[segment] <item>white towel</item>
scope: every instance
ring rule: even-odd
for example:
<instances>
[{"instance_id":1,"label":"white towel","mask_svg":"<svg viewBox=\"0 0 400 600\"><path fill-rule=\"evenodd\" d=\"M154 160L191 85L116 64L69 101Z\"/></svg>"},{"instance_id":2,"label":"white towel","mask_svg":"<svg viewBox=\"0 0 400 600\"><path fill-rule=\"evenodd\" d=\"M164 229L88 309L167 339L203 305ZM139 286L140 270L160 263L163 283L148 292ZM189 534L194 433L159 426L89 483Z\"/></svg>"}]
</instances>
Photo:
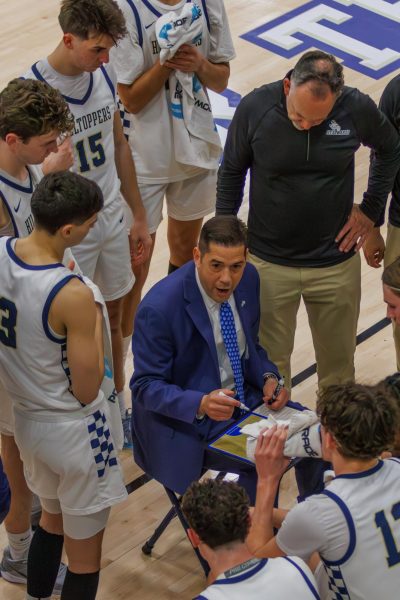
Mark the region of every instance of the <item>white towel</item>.
<instances>
[{"instance_id":1,"label":"white towel","mask_svg":"<svg viewBox=\"0 0 400 600\"><path fill-rule=\"evenodd\" d=\"M184 73L180 71L173 71L169 78L170 109L172 117L175 159L181 163L209 169L217 169L222 149L220 139L214 121L208 96L200 81L194 73ZM168 60L172 59L181 45L186 44L194 45L202 38L202 8L193 2L185 4L179 13L172 11L160 17L156 22L155 27L157 39L161 49L160 54L160 63L163 64Z\"/></svg>"},{"instance_id":2,"label":"white towel","mask_svg":"<svg viewBox=\"0 0 400 600\"><path fill-rule=\"evenodd\" d=\"M111 335L108 315L104 299L97 285L93 283L90 279L84 276L69 247L64 253L63 262L64 266L69 268L71 262L75 263L71 273L81 276L86 285L92 290L94 296L95 302L101 306L103 318L103 333L104 355L105 368L103 380L101 386L103 392L106 400L105 404L107 413L106 416L108 420L110 431L112 435L116 450L121 450L124 442L124 437L121 418L118 401L113 379Z\"/></svg>"},{"instance_id":3,"label":"white towel","mask_svg":"<svg viewBox=\"0 0 400 600\"><path fill-rule=\"evenodd\" d=\"M261 431L266 428L270 428L276 425L288 425L288 437L285 443L284 452L285 456L290 457L322 457L320 430L320 425L317 415L312 411L299 411L290 407L284 407L281 411L275 411L272 415L270 410L266 412L267 419L262 419L255 423L244 426L241 430L247 436L246 449L247 457L254 462L254 454L258 436ZM265 411L260 410L256 410L261 414Z\"/></svg>"}]
</instances>

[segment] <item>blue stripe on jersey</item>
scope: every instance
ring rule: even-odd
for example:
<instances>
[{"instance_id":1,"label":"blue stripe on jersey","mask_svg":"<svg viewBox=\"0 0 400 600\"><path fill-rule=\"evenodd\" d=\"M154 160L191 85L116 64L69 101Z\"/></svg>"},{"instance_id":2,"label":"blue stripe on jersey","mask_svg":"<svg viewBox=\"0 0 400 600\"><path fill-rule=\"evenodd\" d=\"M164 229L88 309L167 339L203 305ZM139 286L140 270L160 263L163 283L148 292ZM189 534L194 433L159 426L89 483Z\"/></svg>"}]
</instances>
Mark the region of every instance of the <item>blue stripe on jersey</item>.
<instances>
[{"instance_id":1,"label":"blue stripe on jersey","mask_svg":"<svg viewBox=\"0 0 400 600\"><path fill-rule=\"evenodd\" d=\"M235 576L225 579L218 580L218 579L211 584L213 586L220 585L224 585L235 584L250 578L257 573L263 568L264 568L268 561L268 559L262 559L259 564L258 564L253 568L237 576Z\"/></svg>"},{"instance_id":2,"label":"blue stripe on jersey","mask_svg":"<svg viewBox=\"0 0 400 600\"><path fill-rule=\"evenodd\" d=\"M126 0L132 11L134 15L135 20L138 34L138 38L139 46L142 47L143 45L143 35L142 26L138 10L131 0ZM162 16L156 8L147 0L141 0L144 5L158 18ZM206 6L205 1L206 0L202 0L204 14L205 16L208 30L210 31L210 23ZM186 0L187 4L193 0Z\"/></svg>"},{"instance_id":3,"label":"blue stripe on jersey","mask_svg":"<svg viewBox=\"0 0 400 600\"><path fill-rule=\"evenodd\" d=\"M136 7L133 3L132 0L126 0L132 11L136 22L136 24L138 35L138 39L140 47L144 46L143 45L143 35L141 22L140 17L138 11Z\"/></svg>"},{"instance_id":4,"label":"blue stripe on jersey","mask_svg":"<svg viewBox=\"0 0 400 600\"><path fill-rule=\"evenodd\" d=\"M350 512L346 504L340 497L326 489L322 493L332 499L336 503L343 513L346 520L349 532L350 539L348 548L345 554L341 559L334 561L329 561L322 557L323 561L326 565L333 566L340 565L344 563L350 558L354 551L356 543L356 532L354 523Z\"/></svg>"},{"instance_id":5,"label":"blue stripe on jersey","mask_svg":"<svg viewBox=\"0 0 400 600\"><path fill-rule=\"evenodd\" d=\"M206 21L208 31L210 32L210 22L208 13L206 4L206 0L201 0L203 8L203 10ZM191 0L187 0L189 1Z\"/></svg>"},{"instance_id":6,"label":"blue stripe on jersey","mask_svg":"<svg viewBox=\"0 0 400 600\"><path fill-rule=\"evenodd\" d=\"M0 174L0 180L8 186L13 188L24 193L28 193L32 194L33 192L33 179L30 171L27 167L29 178L29 183L28 187L25 187L10 180Z\"/></svg>"},{"instance_id":7,"label":"blue stripe on jersey","mask_svg":"<svg viewBox=\"0 0 400 600\"><path fill-rule=\"evenodd\" d=\"M162 14L158 12L155 7L152 6L148 0L141 0L144 5L154 14L158 17L162 16L160 15Z\"/></svg>"},{"instance_id":8,"label":"blue stripe on jersey","mask_svg":"<svg viewBox=\"0 0 400 600\"><path fill-rule=\"evenodd\" d=\"M48 296L45 303L42 313L42 323L44 331L47 337L52 341L56 343L61 344L65 343L67 337L59 338L54 336L50 330L48 322L48 318L50 309L52 302L57 294L71 279L75 278L80 279L78 275L72 274L68 275L60 281L53 287Z\"/></svg>"},{"instance_id":9,"label":"blue stripe on jersey","mask_svg":"<svg viewBox=\"0 0 400 600\"><path fill-rule=\"evenodd\" d=\"M19 232L14 218L13 213L3 193L0 190L0 198L3 202L3 204L5 207L8 213L13 226L14 232L15 237L19 237Z\"/></svg>"},{"instance_id":10,"label":"blue stripe on jersey","mask_svg":"<svg viewBox=\"0 0 400 600\"><path fill-rule=\"evenodd\" d=\"M62 95L65 100L69 103L78 105L82 105L86 103L90 96L93 88L93 74L89 72L89 85L87 91L82 99L78 99L74 98L64 95ZM49 83L45 79L41 74L37 67L38 62L31 66L31 69L37 79L46 83Z\"/></svg>"},{"instance_id":11,"label":"blue stripe on jersey","mask_svg":"<svg viewBox=\"0 0 400 600\"><path fill-rule=\"evenodd\" d=\"M104 76L106 81L109 86L111 91L114 98L115 99L116 94L114 85L113 84L104 66L101 66L100 68Z\"/></svg>"},{"instance_id":12,"label":"blue stripe on jersey","mask_svg":"<svg viewBox=\"0 0 400 600\"><path fill-rule=\"evenodd\" d=\"M357 479L370 476L371 475L375 473L382 468L384 464L382 460L378 460L378 464L373 467L365 471L354 473L345 474L336 476L335 479Z\"/></svg>"},{"instance_id":13,"label":"blue stripe on jersey","mask_svg":"<svg viewBox=\"0 0 400 600\"><path fill-rule=\"evenodd\" d=\"M12 247L12 242L17 238L10 238L6 241L6 249L11 259L22 268L29 270L44 270L58 268L65 266L61 263L56 263L44 265L36 266L28 264L21 260L15 253Z\"/></svg>"},{"instance_id":14,"label":"blue stripe on jersey","mask_svg":"<svg viewBox=\"0 0 400 600\"><path fill-rule=\"evenodd\" d=\"M158 17L160 17L162 16L152 4L147 0L141 0L144 5L154 14ZM189 3L193 0L186 0L186 3ZM131 1L129 0L127 0L130 5L131 5Z\"/></svg>"},{"instance_id":15,"label":"blue stripe on jersey","mask_svg":"<svg viewBox=\"0 0 400 600\"><path fill-rule=\"evenodd\" d=\"M299 572L305 581L316 600L320 600L320 597L317 591L307 575L297 563L288 557L284 557L285 561L286 560L294 566Z\"/></svg>"}]
</instances>

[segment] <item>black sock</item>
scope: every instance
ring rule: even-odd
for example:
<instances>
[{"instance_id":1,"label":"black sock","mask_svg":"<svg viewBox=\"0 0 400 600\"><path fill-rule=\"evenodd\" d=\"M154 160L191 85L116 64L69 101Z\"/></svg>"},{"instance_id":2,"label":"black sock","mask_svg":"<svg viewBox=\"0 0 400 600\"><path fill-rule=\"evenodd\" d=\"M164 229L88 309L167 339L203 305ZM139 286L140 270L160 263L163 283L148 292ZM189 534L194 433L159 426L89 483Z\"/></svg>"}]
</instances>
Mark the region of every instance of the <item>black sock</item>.
<instances>
[{"instance_id":1,"label":"black sock","mask_svg":"<svg viewBox=\"0 0 400 600\"><path fill-rule=\"evenodd\" d=\"M68 568L61 596L61 600L94 600L96 596L99 580L99 571L93 573L81 574L73 573Z\"/></svg>"},{"instance_id":2,"label":"black sock","mask_svg":"<svg viewBox=\"0 0 400 600\"><path fill-rule=\"evenodd\" d=\"M64 539L63 535L51 534L46 531L39 525L35 531L30 545L28 557L28 574L27 593L31 596L37 598L46 598L51 596L57 576L60 564Z\"/></svg>"},{"instance_id":3,"label":"black sock","mask_svg":"<svg viewBox=\"0 0 400 600\"><path fill-rule=\"evenodd\" d=\"M173 264L170 262L169 261L168 271L168 275L172 273L178 269L179 269L179 266L177 266Z\"/></svg>"}]
</instances>

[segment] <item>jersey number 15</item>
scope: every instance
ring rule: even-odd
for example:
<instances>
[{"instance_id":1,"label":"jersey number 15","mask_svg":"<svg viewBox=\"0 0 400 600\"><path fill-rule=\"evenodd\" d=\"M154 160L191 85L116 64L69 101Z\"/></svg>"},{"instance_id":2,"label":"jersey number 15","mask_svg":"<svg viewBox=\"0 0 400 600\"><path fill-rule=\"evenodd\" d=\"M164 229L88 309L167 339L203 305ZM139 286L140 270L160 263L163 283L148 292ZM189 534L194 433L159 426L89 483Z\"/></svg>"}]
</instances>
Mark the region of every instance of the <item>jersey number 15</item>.
<instances>
[{"instance_id":1,"label":"jersey number 15","mask_svg":"<svg viewBox=\"0 0 400 600\"><path fill-rule=\"evenodd\" d=\"M76 148L79 159L79 169L81 174L91 170L91 165L96 168L104 164L106 159L105 155L104 148L101 142L102 134L101 132L97 132L86 139L81 140L76 143Z\"/></svg>"}]
</instances>

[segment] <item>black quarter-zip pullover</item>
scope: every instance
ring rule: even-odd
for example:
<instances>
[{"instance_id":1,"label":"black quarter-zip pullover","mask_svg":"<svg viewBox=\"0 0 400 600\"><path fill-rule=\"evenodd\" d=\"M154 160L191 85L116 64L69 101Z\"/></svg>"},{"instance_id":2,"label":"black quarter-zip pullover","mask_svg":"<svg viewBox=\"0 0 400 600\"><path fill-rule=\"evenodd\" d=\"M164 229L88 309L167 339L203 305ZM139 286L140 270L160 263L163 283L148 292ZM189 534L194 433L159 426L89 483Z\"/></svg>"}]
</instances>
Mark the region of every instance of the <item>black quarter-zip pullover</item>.
<instances>
[{"instance_id":1,"label":"black quarter-zip pullover","mask_svg":"<svg viewBox=\"0 0 400 600\"><path fill-rule=\"evenodd\" d=\"M250 169L249 226L249 250L261 259L277 264L299 267L324 267L337 264L351 257L352 253L340 253L335 237L345 223L353 207L355 154L361 144L373 148L375 155L361 209L376 223L379 219L400 164L400 139L398 133L369 97L354 88L345 87L325 122L306 131L296 129L288 117L282 80L258 88L242 99L230 126L221 167L219 171L217 197L217 214L237 214L242 201L246 173Z\"/></svg>"}]
</instances>

